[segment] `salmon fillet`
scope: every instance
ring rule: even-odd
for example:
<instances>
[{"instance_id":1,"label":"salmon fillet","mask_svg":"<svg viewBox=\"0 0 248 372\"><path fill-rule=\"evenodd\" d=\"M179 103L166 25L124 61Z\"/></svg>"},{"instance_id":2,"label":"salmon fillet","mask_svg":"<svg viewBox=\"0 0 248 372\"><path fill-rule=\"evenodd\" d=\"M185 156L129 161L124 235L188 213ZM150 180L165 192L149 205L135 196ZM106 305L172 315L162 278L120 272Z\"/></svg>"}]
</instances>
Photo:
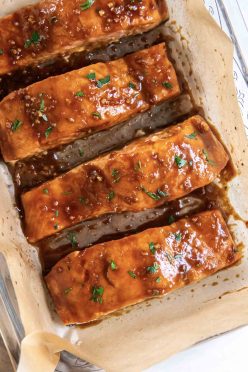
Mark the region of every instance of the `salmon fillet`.
<instances>
[{"instance_id":1,"label":"salmon fillet","mask_svg":"<svg viewBox=\"0 0 248 372\"><path fill-rule=\"evenodd\" d=\"M148 110L152 106L179 95L180 89L175 71L167 56L165 44L163 43L129 55L121 59L105 63L99 63L58 76L52 77L10 94L0 104L0 145L4 160L9 162L35 155L44 151L72 141L90 134L113 126L133 116L137 113Z\"/></svg>"},{"instance_id":2,"label":"salmon fillet","mask_svg":"<svg viewBox=\"0 0 248 372\"><path fill-rule=\"evenodd\" d=\"M168 8L163 0L116 0L112 1L100 0L43 0L34 5L30 5L0 19L0 75L6 74L18 68L24 68L38 63L50 61L60 55L97 47L117 40L125 36L138 34L150 30L168 18Z\"/></svg>"},{"instance_id":3,"label":"salmon fillet","mask_svg":"<svg viewBox=\"0 0 248 372\"><path fill-rule=\"evenodd\" d=\"M135 141L118 151L113 152L83 164L63 175L41 185L22 195L22 201L25 217L25 232L29 242L35 242L68 227L85 220L95 218L108 213L134 212L156 207L174 199L181 197L198 188L205 186L214 180L225 166L228 160L228 156L222 145L216 138L205 121L199 116L194 116L180 124L167 128L162 131Z\"/></svg>"},{"instance_id":4,"label":"salmon fillet","mask_svg":"<svg viewBox=\"0 0 248 372\"><path fill-rule=\"evenodd\" d=\"M212 210L196 215L191 218L181 220L169 226L158 228L149 229L138 234L96 245L81 251L75 251L58 262L52 269L45 279L57 312L65 325L84 323L99 319L110 313L128 306L141 302L154 296L161 296L176 289L200 280L234 263L242 257L235 247L227 226L219 210Z\"/></svg>"}]
</instances>

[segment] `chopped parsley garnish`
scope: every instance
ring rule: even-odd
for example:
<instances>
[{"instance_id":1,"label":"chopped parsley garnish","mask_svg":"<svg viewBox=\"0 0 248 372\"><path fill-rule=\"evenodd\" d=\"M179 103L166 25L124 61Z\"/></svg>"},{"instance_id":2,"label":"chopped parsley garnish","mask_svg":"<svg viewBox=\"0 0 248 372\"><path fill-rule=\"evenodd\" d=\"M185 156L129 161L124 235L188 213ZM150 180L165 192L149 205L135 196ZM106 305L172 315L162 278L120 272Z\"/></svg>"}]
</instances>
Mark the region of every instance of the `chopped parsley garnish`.
<instances>
[{"instance_id":1,"label":"chopped parsley garnish","mask_svg":"<svg viewBox=\"0 0 248 372\"><path fill-rule=\"evenodd\" d=\"M165 253L165 254L167 258L171 265L172 263L173 265L173 258L174 258L170 253L166 252Z\"/></svg>"},{"instance_id":2,"label":"chopped parsley garnish","mask_svg":"<svg viewBox=\"0 0 248 372\"><path fill-rule=\"evenodd\" d=\"M55 212L55 216L58 217L59 215L59 210L56 210Z\"/></svg>"},{"instance_id":3,"label":"chopped parsley garnish","mask_svg":"<svg viewBox=\"0 0 248 372\"><path fill-rule=\"evenodd\" d=\"M155 244L152 242L149 243L149 248L152 254L154 255L156 251Z\"/></svg>"},{"instance_id":4,"label":"chopped parsley garnish","mask_svg":"<svg viewBox=\"0 0 248 372\"><path fill-rule=\"evenodd\" d=\"M82 196L79 197L79 202L82 204L86 204L86 198Z\"/></svg>"},{"instance_id":5,"label":"chopped parsley garnish","mask_svg":"<svg viewBox=\"0 0 248 372\"><path fill-rule=\"evenodd\" d=\"M54 128L50 126L50 127L47 128L45 132L45 137L48 138L51 133L53 129Z\"/></svg>"},{"instance_id":6,"label":"chopped parsley garnish","mask_svg":"<svg viewBox=\"0 0 248 372\"><path fill-rule=\"evenodd\" d=\"M160 266L159 265L157 262L154 262L152 266L148 266L146 269L147 272L153 274L157 272Z\"/></svg>"},{"instance_id":7,"label":"chopped parsley garnish","mask_svg":"<svg viewBox=\"0 0 248 372\"><path fill-rule=\"evenodd\" d=\"M55 223L54 225L54 229L57 230L58 228L58 223Z\"/></svg>"},{"instance_id":8,"label":"chopped parsley garnish","mask_svg":"<svg viewBox=\"0 0 248 372\"><path fill-rule=\"evenodd\" d=\"M98 88L102 88L102 86L110 82L110 75L108 75L104 78L102 78L97 81L97 86Z\"/></svg>"},{"instance_id":9,"label":"chopped parsley garnish","mask_svg":"<svg viewBox=\"0 0 248 372\"><path fill-rule=\"evenodd\" d=\"M197 132L194 132L188 135L186 135L186 138L191 139L195 139L197 136Z\"/></svg>"},{"instance_id":10,"label":"chopped parsley garnish","mask_svg":"<svg viewBox=\"0 0 248 372\"><path fill-rule=\"evenodd\" d=\"M80 7L81 11L84 11L88 9L94 4L95 0L86 0L84 3L80 4Z\"/></svg>"},{"instance_id":11,"label":"chopped parsley garnish","mask_svg":"<svg viewBox=\"0 0 248 372\"><path fill-rule=\"evenodd\" d=\"M45 188L41 191L45 194L48 194L49 192L50 191L46 188Z\"/></svg>"},{"instance_id":12,"label":"chopped parsley garnish","mask_svg":"<svg viewBox=\"0 0 248 372\"><path fill-rule=\"evenodd\" d=\"M72 288L70 287L71 288L66 288L64 291L65 296L66 295L71 292Z\"/></svg>"},{"instance_id":13,"label":"chopped parsley garnish","mask_svg":"<svg viewBox=\"0 0 248 372\"><path fill-rule=\"evenodd\" d=\"M45 121L48 121L48 119L46 115L45 113L44 115L45 106L45 102L43 96L43 94L39 95L41 96L40 105L38 113L40 117L43 117L41 118Z\"/></svg>"},{"instance_id":14,"label":"chopped parsley garnish","mask_svg":"<svg viewBox=\"0 0 248 372\"><path fill-rule=\"evenodd\" d=\"M174 258L175 260L183 258L183 255L182 254L178 254L174 256Z\"/></svg>"},{"instance_id":15,"label":"chopped parsley garnish","mask_svg":"<svg viewBox=\"0 0 248 372\"><path fill-rule=\"evenodd\" d=\"M159 277L158 278L157 277L155 281L157 282L155 283L160 283L161 282L161 278Z\"/></svg>"},{"instance_id":16,"label":"chopped parsley garnish","mask_svg":"<svg viewBox=\"0 0 248 372\"><path fill-rule=\"evenodd\" d=\"M140 160L135 164L134 168L135 172L137 172L142 168L142 164Z\"/></svg>"},{"instance_id":17,"label":"chopped parsley garnish","mask_svg":"<svg viewBox=\"0 0 248 372\"><path fill-rule=\"evenodd\" d=\"M14 132L22 125L22 121L18 119L15 119L12 123L11 128L12 132Z\"/></svg>"},{"instance_id":18,"label":"chopped parsley garnish","mask_svg":"<svg viewBox=\"0 0 248 372\"><path fill-rule=\"evenodd\" d=\"M113 271L117 269L117 267L116 263L112 260L110 262L111 271L112 269Z\"/></svg>"},{"instance_id":19,"label":"chopped parsley garnish","mask_svg":"<svg viewBox=\"0 0 248 372\"><path fill-rule=\"evenodd\" d=\"M107 199L110 201L112 201L115 196L115 192L114 191L110 191L107 195Z\"/></svg>"},{"instance_id":20,"label":"chopped parsley garnish","mask_svg":"<svg viewBox=\"0 0 248 372\"><path fill-rule=\"evenodd\" d=\"M3 49L1 47L0 49L0 55L3 55L4 53Z\"/></svg>"},{"instance_id":21,"label":"chopped parsley garnish","mask_svg":"<svg viewBox=\"0 0 248 372\"><path fill-rule=\"evenodd\" d=\"M171 224L174 222L175 222L175 217L172 215L171 214L168 218L168 223Z\"/></svg>"},{"instance_id":22,"label":"chopped parsley garnish","mask_svg":"<svg viewBox=\"0 0 248 372\"><path fill-rule=\"evenodd\" d=\"M136 274L132 271L128 271L128 274L134 279L138 278L137 277Z\"/></svg>"},{"instance_id":23,"label":"chopped parsley garnish","mask_svg":"<svg viewBox=\"0 0 248 372\"><path fill-rule=\"evenodd\" d=\"M208 153L206 149L203 149L202 151L204 155L207 162L212 165L215 165L215 162L213 160L209 159L209 157Z\"/></svg>"},{"instance_id":24,"label":"chopped parsley garnish","mask_svg":"<svg viewBox=\"0 0 248 372\"><path fill-rule=\"evenodd\" d=\"M75 96L80 97L84 97L85 96L84 92L80 91L77 91L75 94Z\"/></svg>"},{"instance_id":25,"label":"chopped parsley garnish","mask_svg":"<svg viewBox=\"0 0 248 372\"><path fill-rule=\"evenodd\" d=\"M80 147L78 151L80 156L81 158L84 154L84 152Z\"/></svg>"},{"instance_id":26,"label":"chopped parsley garnish","mask_svg":"<svg viewBox=\"0 0 248 372\"><path fill-rule=\"evenodd\" d=\"M93 72L86 75L86 77L90 80L95 80L96 79L96 75L95 72Z\"/></svg>"},{"instance_id":27,"label":"chopped parsley garnish","mask_svg":"<svg viewBox=\"0 0 248 372\"><path fill-rule=\"evenodd\" d=\"M93 112L92 115L94 117L96 117L100 119L102 118L100 113L98 112Z\"/></svg>"},{"instance_id":28,"label":"chopped parsley garnish","mask_svg":"<svg viewBox=\"0 0 248 372\"><path fill-rule=\"evenodd\" d=\"M102 304L103 300L102 297L104 292L104 288L100 286L99 287L95 286L92 289L92 295L91 300L100 304Z\"/></svg>"},{"instance_id":29,"label":"chopped parsley garnish","mask_svg":"<svg viewBox=\"0 0 248 372\"><path fill-rule=\"evenodd\" d=\"M137 89L135 84L131 82L129 82L128 86L132 89Z\"/></svg>"},{"instance_id":30,"label":"chopped parsley garnish","mask_svg":"<svg viewBox=\"0 0 248 372\"><path fill-rule=\"evenodd\" d=\"M113 169L111 174L112 174L114 184L115 183L119 182L120 178L120 174L119 170L115 169Z\"/></svg>"},{"instance_id":31,"label":"chopped parsley garnish","mask_svg":"<svg viewBox=\"0 0 248 372\"><path fill-rule=\"evenodd\" d=\"M29 48L32 44L36 45L37 44L41 41L41 38L38 32L36 31L34 31L31 36L31 38L26 40L24 44L24 48Z\"/></svg>"},{"instance_id":32,"label":"chopped parsley garnish","mask_svg":"<svg viewBox=\"0 0 248 372\"><path fill-rule=\"evenodd\" d=\"M175 161L179 169L183 168L187 163L188 162L180 157L181 156L176 155L175 157Z\"/></svg>"},{"instance_id":33,"label":"chopped parsley garnish","mask_svg":"<svg viewBox=\"0 0 248 372\"><path fill-rule=\"evenodd\" d=\"M70 242L72 246L73 247L77 247L78 245L77 236L76 238L76 233L73 231L72 231L68 233L67 238Z\"/></svg>"},{"instance_id":34,"label":"chopped parsley garnish","mask_svg":"<svg viewBox=\"0 0 248 372\"><path fill-rule=\"evenodd\" d=\"M179 232L180 233L175 233L174 235L177 242L180 242L182 238L182 234Z\"/></svg>"},{"instance_id":35,"label":"chopped parsley garnish","mask_svg":"<svg viewBox=\"0 0 248 372\"><path fill-rule=\"evenodd\" d=\"M172 89L173 86L170 82L166 81L162 83L162 86L168 89Z\"/></svg>"},{"instance_id":36,"label":"chopped parsley garnish","mask_svg":"<svg viewBox=\"0 0 248 372\"><path fill-rule=\"evenodd\" d=\"M152 198L152 199L157 201L161 199L161 197L165 197L168 196L166 193L160 190L157 191L157 193L152 192L148 191L147 191L142 185L141 190L144 192L151 198Z\"/></svg>"}]
</instances>

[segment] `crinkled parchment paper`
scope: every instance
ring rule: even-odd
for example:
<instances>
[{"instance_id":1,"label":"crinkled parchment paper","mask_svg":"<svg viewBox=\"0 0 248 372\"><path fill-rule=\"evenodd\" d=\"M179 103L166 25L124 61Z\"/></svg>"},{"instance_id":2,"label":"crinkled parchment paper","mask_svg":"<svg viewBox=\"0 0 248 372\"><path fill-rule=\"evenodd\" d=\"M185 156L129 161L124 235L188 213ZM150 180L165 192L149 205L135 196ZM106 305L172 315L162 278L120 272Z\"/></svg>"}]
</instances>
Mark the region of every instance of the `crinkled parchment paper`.
<instances>
[{"instance_id":1,"label":"crinkled parchment paper","mask_svg":"<svg viewBox=\"0 0 248 372\"><path fill-rule=\"evenodd\" d=\"M14 208L11 181L5 166L1 163L0 168L0 249L6 257L17 298L26 336L22 343L22 354L18 372L48 372L53 371L59 359L59 351L65 349L84 359L109 371L139 371L203 339L248 323L248 264L247 260L248 234L244 223L230 218L229 225L235 236L237 243L244 242L244 256L241 264L220 272L196 284L159 299L134 306L130 312L125 312L120 316L113 316L98 324L87 328L73 327L64 327L51 309L50 300L42 281L41 272L35 248L27 244L22 232L17 212ZM170 11L170 20L165 27L165 32L173 36L174 40L171 44L174 59L188 81L197 103L204 108L207 119L214 123L230 153L240 174L231 182L229 191L230 199L235 209L243 219L248 220L248 172L247 143L236 98L232 72L232 59L233 51L231 42L218 27L204 7L202 0L168 0ZM0 14L2 15L30 2L26 0L0 0Z\"/></svg>"}]
</instances>

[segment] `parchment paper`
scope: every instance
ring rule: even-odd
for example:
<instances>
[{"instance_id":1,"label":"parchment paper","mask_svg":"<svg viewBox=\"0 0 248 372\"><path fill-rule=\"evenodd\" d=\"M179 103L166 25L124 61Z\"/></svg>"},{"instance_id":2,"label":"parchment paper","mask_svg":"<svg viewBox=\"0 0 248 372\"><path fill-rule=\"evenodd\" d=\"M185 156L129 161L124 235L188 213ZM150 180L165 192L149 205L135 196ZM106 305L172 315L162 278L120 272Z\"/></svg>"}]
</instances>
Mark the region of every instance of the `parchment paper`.
<instances>
[{"instance_id":1,"label":"parchment paper","mask_svg":"<svg viewBox=\"0 0 248 372\"><path fill-rule=\"evenodd\" d=\"M42 281L40 267L35 248L27 244L22 232L17 212L13 204L13 194L11 181L5 166L0 164L0 216L1 220L0 233L0 249L6 257L17 298L21 317L26 335L22 343L22 353L18 372L49 372L54 370L59 358L59 351L66 350L109 371L139 371L203 339L248 323L248 265L247 261L248 235L245 225L241 220L230 219L229 225L234 234L237 243L244 242L244 256L241 264L220 272L202 281L167 296L134 306L129 312L125 312L120 316L111 317L97 325L86 328L72 327L64 327L51 307L50 300ZM247 143L236 97L232 74L232 56L233 52L231 42L215 23L204 7L202 0L168 0L170 11L170 20L165 27L165 33L173 36L174 40L170 45L177 67L182 70L189 83L197 103L205 109L207 119L214 123L230 153L239 173L237 177L231 182L229 192L230 199L235 209L243 219L248 220L248 200L247 196L248 178L248 168ZM0 0L0 16L30 2L26 0Z\"/></svg>"}]
</instances>

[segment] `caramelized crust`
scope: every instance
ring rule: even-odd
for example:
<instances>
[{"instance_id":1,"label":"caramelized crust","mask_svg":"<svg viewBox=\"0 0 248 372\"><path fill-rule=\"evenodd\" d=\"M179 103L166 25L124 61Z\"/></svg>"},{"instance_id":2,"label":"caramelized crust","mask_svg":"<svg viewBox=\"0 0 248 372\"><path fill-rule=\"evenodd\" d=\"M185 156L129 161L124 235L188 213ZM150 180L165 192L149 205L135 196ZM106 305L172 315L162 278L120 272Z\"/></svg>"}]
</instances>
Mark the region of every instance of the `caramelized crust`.
<instances>
[{"instance_id":1,"label":"caramelized crust","mask_svg":"<svg viewBox=\"0 0 248 372\"><path fill-rule=\"evenodd\" d=\"M64 324L86 323L95 320L124 307L135 304L155 296L160 296L181 287L200 280L232 264L241 258L240 253L235 249L233 241L221 213L217 210L212 210L194 216L188 219L183 219L169 226L150 229L138 234L129 236L123 239L96 245L81 251L76 251L70 254L56 264L45 279L57 311Z\"/></svg>"},{"instance_id":2,"label":"caramelized crust","mask_svg":"<svg viewBox=\"0 0 248 372\"><path fill-rule=\"evenodd\" d=\"M0 19L0 75L6 74L18 68L23 68L41 62L51 61L57 56L100 46L119 39L125 36L137 34L150 30L168 18L168 11L164 1L158 0L115 0L111 1L103 0L44 0L21 9L12 14Z\"/></svg>"},{"instance_id":3,"label":"caramelized crust","mask_svg":"<svg viewBox=\"0 0 248 372\"><path fill-rule=\"evenodd\" d=\"M30 242L35 242L56 232L85 220L95 218L108 213L118 213L126 211L139 211L158 206L187 194L195 189L206 185L213 181L225 166L228 160L228 156L220 142L216 139L206 122L199 116L195 116L178 125L170 127L158 133L137 140L120 150L95 159L79 166L69 172L22 195L22 199L25 215L25 233Z\"/></svg>"},{"instance_id":4,"label":"caramelized crust","mask_svg":"<svg viewBox=\"0 0 248 372\"><path fill-rule=\"evenodd\" d=\"M37 154L43 151L72 141L85 135L109 128L133 116L137 113L147 110L154 104L158 104L176 96L181 92L175 71L167 56L165 44L163 43L141 51L137 52L118 60L105 63L99 63L36 83L26 88L10 94L0 103L0 145L5 161L13 161Z\"/></svg>"}]
</instances>

